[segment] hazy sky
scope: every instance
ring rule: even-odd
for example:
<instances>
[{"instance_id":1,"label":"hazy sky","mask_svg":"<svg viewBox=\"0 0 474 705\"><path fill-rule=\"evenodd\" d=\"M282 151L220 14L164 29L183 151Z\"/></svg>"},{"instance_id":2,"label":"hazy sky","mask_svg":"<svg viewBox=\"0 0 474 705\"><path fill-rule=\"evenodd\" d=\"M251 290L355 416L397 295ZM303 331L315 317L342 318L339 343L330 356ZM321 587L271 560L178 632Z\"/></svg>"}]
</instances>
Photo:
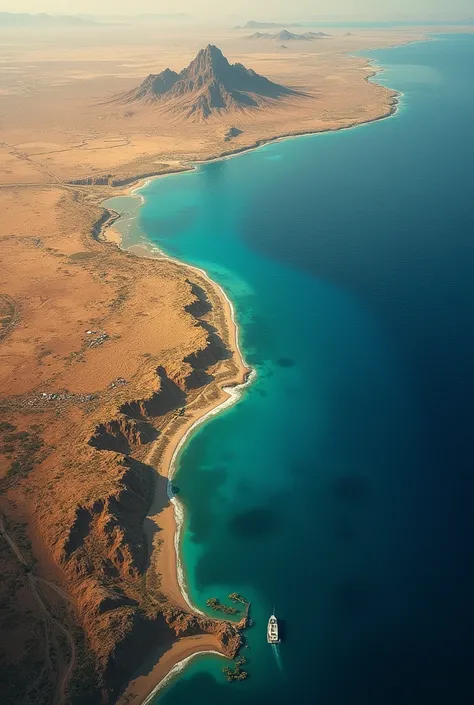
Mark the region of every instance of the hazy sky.
<instances>
[{"instance_id":1,"label":"hazy sky","mask_svg":"<svg viewBox=\"0 0 474 705\"><path fill-rule=\"evenodd\" d=\"M474 16L474 3L470 0L131 0L0 0L0 11L21 12L44 12L70 14L76 13L125 14L145 12L162 13L170 13L185 12L196 16L201 15L218 14L222 16L237 14L248 19L290 19L329 18L342 15L349 17L378 18L399 18L403 16L422 18L436 17L449 18Z\"/></svg>"}]
</instances>

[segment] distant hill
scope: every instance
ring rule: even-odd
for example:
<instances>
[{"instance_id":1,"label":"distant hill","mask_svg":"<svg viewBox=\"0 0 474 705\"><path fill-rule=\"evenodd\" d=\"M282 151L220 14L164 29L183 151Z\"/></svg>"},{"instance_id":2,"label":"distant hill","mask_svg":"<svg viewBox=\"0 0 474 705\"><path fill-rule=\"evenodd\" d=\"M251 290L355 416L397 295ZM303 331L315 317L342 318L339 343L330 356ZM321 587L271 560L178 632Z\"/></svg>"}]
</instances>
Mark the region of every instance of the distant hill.
<instances>
[{"instance_id":1,"label":"distant hill","mask_svg":"<svg viewBox=\"0 0 474 705\"><path fill-rule=\"evenodd\" d=\"M287 30L283 30L272 37L274 40L279 41L285 42L290 41L311 41L311 38L305 34L296 34L291 32Z\"/></svg>"},{"instance_id":2,"label":"distant hill","mask_svg":"<svg viewBox=\"0 0 474 705\"><path fill-rule=\"evenodd\" d=\"M316 32L311 31L304 33L302 36L313 39L330 37L332 35L322 32L323 31Z\"/></svg>"},{"instance_id":3,"label":"distant hill","mask_svg":"<svg viewBox=\"0 0 474 705\"><path fill-rule=\"evenodd\" d=\"M188 67L179 73L167 69L159 74L151 74L136 88L115 98L113 102L128 104L138 103L159 108L177 117L197 121L205 120L215 113L225 113L230 111L257 108L288 95L298 95L295 91L275 83L238 63L232 65L215 45L208 45L206 49L202 49Z\"/></svg>"},{"instance_id":4,"label":"distant hill","mask_svg":"<svg viewBox=\"0 0 474 705\"><path fill-rule=\"evenodd\" d=\"M251 40L269 39L280 42L295 41L312 41L328 37L331 35L321 32L307 32L299 34L290 32L286 29L276 34L257 32L247 37Z\"/></svg>"},{"instance_id":5,"label":"distant hill","mask_svg":"<svg viewBox=\"0 0 474 705\"><path fill-rule=\"evenodd\" d=\"M247 38L251 40L268 39L273 39L275 35L268 33L257 32L253 34L247 37Z\"/></svg>"},{"instance_id":6,"label":"distant hill","mask_svg":"<svg viewBox=\"0 0 474 705\"><path fill-rule=\"evenodd\" d=\"M294 28L299 27L303 27L302 23L284 23L268 22L248 21L244 26L237 26L233 29L268 29L286 27L290 27Z\"/></svg>"},{"instance_id":7,"label":"distant hill","mask_svg":"<svg viewBox=\"0 0 474 705\"><path fill-rule=\"evenodd\" d=\"M43 13L38 14L20 13L14 13L0 12L0 28L23 27L76 27L96 25L98 24L92 20L70 15L51 15Z\"/></svg>"}]
</instances>

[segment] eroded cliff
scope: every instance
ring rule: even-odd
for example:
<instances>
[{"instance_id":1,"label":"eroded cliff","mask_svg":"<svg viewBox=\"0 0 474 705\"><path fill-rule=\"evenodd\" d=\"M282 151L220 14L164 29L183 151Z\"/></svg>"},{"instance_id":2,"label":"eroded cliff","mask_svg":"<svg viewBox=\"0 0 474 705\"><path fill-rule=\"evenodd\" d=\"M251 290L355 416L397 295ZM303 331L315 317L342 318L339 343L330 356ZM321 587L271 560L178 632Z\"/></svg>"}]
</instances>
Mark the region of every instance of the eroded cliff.
<instances>
[{"instance_id":1,"label":"eroded cliff","mask_svg":"<svg viewBox=\"0 0 474 705\"><path fill-rule=\"evenodd\" d=\"M163 590L152 551L160 551L160 542L150 542L144 530L150 506L160 497L162 510L169 505L161 459L195 412L220 398L222 385L242 382L242 373L231 352L230 328L215 289L199 274L191 279L173 262L151 262L111 251L103 255L103 244L88 243L87 256L76 257L74 264L101 282L107 263L110 302L78 339L78 350L54 368L47 382L34 379L22 394L6 395L0 407L1 515L5 533L0 562L8 578L8 592L2 592L3 615L14 614L16 618L2 621L5 628L0 647L17 702L26 697L30 703L45 703L56 693L61 702L113 703L145 657L154 648L166 650L179 638L212 633L226 656L233 657L241 646L243 625L195 615ZM149 310L159 322L172 307L177 322L153 341ZM142 333L127 328L147 324ZM18 645L18 653L11 653L12 638ZM93 347L89 341L98 339L102 344Z\"/></svg>"}]
</instances>

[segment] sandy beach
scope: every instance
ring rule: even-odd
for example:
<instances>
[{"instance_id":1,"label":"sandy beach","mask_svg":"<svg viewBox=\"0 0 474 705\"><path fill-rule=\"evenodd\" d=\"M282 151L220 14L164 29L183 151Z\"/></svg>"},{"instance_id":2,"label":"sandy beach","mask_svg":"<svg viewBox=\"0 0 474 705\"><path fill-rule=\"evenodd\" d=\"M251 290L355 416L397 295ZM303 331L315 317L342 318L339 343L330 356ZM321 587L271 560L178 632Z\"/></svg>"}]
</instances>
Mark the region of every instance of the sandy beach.
<instances>
[{"instance_id":1,"label":"sandy beach","mask_svg":"<svg viewBox=\"0 0 474 705\"><path fill-rule=\"evenodd\" d=\"M210 394L207 387L186 406L186 417L180 421L176 427L167 431L165 442L162 437L150 448L145 461L155 468L156 472L170 482L176 470L179 452L194 430L209 418L237 402L243 390L253 379L252 370L246 364L239 345L238 329L232 304L221 288L209 278L206 272L168 257L154 248L142 244L129 246L128 250L140 257L173 261L194 275L203 276L215 292L219 303L214 308L224 316L225 327L229 332L229 340L235 367L234 375ZM172 492L171 486L160 485L156 492L152 506L147 516L156 526L159 543L150 547L152 567L160 577L160 587L169 600L186 610L190 609L197 613L202 614L191 602L186 590L185 572L180 559L180 540L184 514L184 509L178 498L173 496L170 504L163 508ZM179 666L193 656L205 652L223 654L218 639L211 635L179 639L152 665L148 673L132 680L117 705L138 705L163 682L169 683L166 676L179 674ZM121 247L121 235L112 227L103 228L101 237ZM149 541L155 535L155 531L148 529ZM129 193L138 197L136 185Z\"/></svg>"},{"instance_id":2,"label":"sandy beach","mask_svg":"<svg viewBox=\"0 0 474 705\"><path fill-rule=\"evenodd\" d=\"M147 674L138 677L131 682L125 694L118 700L117 705L131 705L135 703L147 705L156 693L171 682L173 678L178 676L180 672L192 658L204 654L220 654L219 643L217 639L211 636L199 636L181 639L173 644L170 649L160 656L156 663Z\"/></svg>"}]
</instances>

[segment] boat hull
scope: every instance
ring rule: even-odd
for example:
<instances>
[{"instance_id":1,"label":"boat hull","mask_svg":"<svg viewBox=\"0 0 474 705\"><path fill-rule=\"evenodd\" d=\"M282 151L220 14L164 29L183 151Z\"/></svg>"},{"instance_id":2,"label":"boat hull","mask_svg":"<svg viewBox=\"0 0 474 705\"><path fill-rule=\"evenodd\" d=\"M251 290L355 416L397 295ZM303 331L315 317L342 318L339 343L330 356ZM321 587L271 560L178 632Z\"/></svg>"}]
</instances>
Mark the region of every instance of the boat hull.
<instances>
[{"instance_id":1,"label":"boat hull","mask_svg":"<svg viewBox=\"0 0 474 705\"><path fill-rule=\"evenodd\" d=\"M280 642L279 630L278 621L275 615L271 615L268 622L267 631L267 642L270 644L279 644Z\"/></svg>"}]
</instances>

